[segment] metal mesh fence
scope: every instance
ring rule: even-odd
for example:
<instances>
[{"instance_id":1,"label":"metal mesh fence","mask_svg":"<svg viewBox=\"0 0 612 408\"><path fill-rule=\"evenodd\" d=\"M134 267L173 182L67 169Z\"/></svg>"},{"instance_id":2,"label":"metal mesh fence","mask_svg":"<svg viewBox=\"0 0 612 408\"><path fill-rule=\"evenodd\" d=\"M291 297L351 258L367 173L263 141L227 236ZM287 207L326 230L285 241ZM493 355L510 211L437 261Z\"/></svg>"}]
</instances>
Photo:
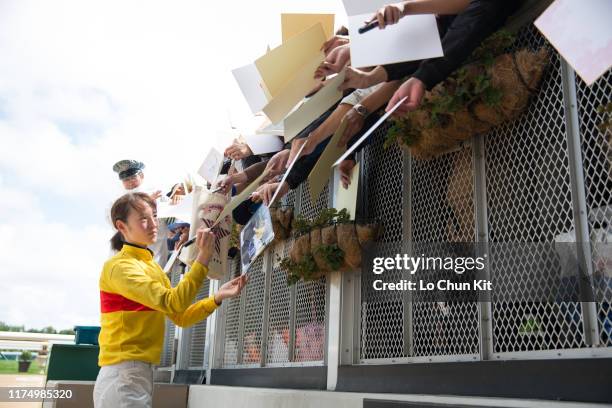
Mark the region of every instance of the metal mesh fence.
<instances>
[{"instance_id":1,"label":"metal mesh fence","mask_svg":"<svg viewBox=\"0 0 612 408\"><path fill-rule=\"evenodd\" d=\"M612 346L612 210L612 127L606 122L612 115L606 116L602 110L612 102L612 70L608 72L589 88L579 77L576 78L577 88L578 111L580 124L580 128L588 223L592 251L593 269L599 299L604 299L597 305L597 319L599 327L599 334L601 345Z\"/></svg>"},{"instance_id":2,"label":"metal mesh fence","mask_svg":"<svg viewBox=\"0 0 612 408\"><path fill-rule=\"evenodd\" d=\"M293 362L320 361L324 360L325 338L325 315L326 281L324 277L316 281L308 282L301 281L296 284L295 319L295 329L293 334L295 342ZM329 198L329 185L325 186L319 197L313 203L310 196L309 182L307 181L302 184L300 192L299 213L308 218L315 218L323 209L328 208Z\"/></svg>"},{"instance_id":3,"label":"metal mesh fence","mask_svg":"<svg viewBox=\"0 0 612 408\"><path fill-rule=\"evenodd\" d=\"M404 171L403 156L401 151L396 145L384 150L383 144L388 125L384 125L371 136L372 141L364 150L362 163L363 183L362 197L364 197L363 211L357 216L374 220L382 226L383 232L379 240L385 245L376 246L373 256L391 256L402 251L403 231L402 216L403 204L402 200ZM365 270L362 274L361 295L361 328L360 333L361 359L378 359L404 356L404 316L401 292L382 292L373 290L372 283L376 276ZM400 274L393 271L385 272L387 279L391 281L401 279Z\"/></svg>"},{"instance_id":4,"label":"metal mesh fence","mask_svg":"<svg viewBox=\"0 0 612 408\"><path fill-rule=\"evenodd\" d=\"M475 237L473 169L471 149L466 148L457 152L444 155L434 160L412 162L411 215L413 253L418 256L423 253L429 256L445 257L457 255L450 252L447 243L473 242ZM478 305L476 299L464 299L460 302L436 302L440 295L434 292L417 292L413 298L412 311L412 348L414 356L427 356L477 354L479 349L478 324ZM435 273L435 279L452 278L453 271L422 271L419 277L430 280Z\"/></svg>"},{"instance_id":5,"label":"metal mesh fence","mask_svg":"<svg viewBox=\"0 0 612 408\"><path fill-rule=\"evenodd\" d=\"M261 350L263 319L264 292L265 286L265 272L263 268L263 257L261 256L249 267L249 283L245 289L245 305L243 317L243 331L244 335L242 357L242 364L256 364L261 362Z\"/></svg>"},{"instance_id":6,"label":"metal mesh fence","mask_svg":"<svg viewBox=\"0 0 612 408\"><path fill-rule=\"evenodd\" d=\"M539 91L533 96L527 111L517 120L497 127L485 137L487 198L489 240L493 243L551 243L559 236L574 229L567 142L560 58L532 27L523 31L515 48L527 47L531 48L548 47L550 51L550 65ZM585 347L580 304L574 303L495 302L493 306L493 352L511 352ZM526 290L533 293L557 291L560 283L558 271L560 267L556 251L546 250L551 245L532 246L523 250L492 249L490 256L491 276L495 290L517 297L526 295Z\"/></svg>"},{"instance_id":7,"label":"metal mesh fence","mask_svg":"<svg viewBox=\"0 0 612 408\"><path fill-rule=\"evenodd\" d=\"M243 292L240 297L229 299L224 302L226 304L225 315L224 351L223 360L223 366L229 366L235 365L238 363L238 359L240 312L241 298L245 296ZM237 257L231 261L230 270L230 279L240 274L240 263L238 257Z\"/></svg>"},{"instance_id":8,"label":"metal mesh fence","mask_svg":"<svg viewBox=\"0 0 612 408\"><path fill-rule=\"evenodd\" d=\"M191 331L189 346L188 363L189 367L201 368L206 366L204 359L204 353L206 337L206 319L200 322L199 322L192 327L190 331ZM206 278L196 296L196 302L209 296L210 281Z\"/></svg>"},{"instance_id":9,"label":"metal mesh fence","mask_svg":"<svg viewBox=\"0 0 612 408\"><path fill-rule=\"evenodd\" d=\"M271 266L268 273L271 274L270 281L269 308L267 334L267 349L265 361L266 364L286 364L290 362L289 350L291 334L291 321L292 309L291 304L292 292L291 288L287 283L287 273L280 268L280 260L288 256L289 250L293 244L293 238L291 237L283 241L276 242L271 250L272 254ZM284 207L293 207L295 213L297 201L300 189L290 190L287 195L282 198L281 205Z\"/></svg>"},{"instance_id":10,"label":"metal mesh fence","mask_svg":"<svg viewBox=\"0 0 612 408\"><path fill-rule=\"evenodd\" d=\"M325 306L326 288L325 277L319 280L311 282L298 282L296 285L296 304L295 311L296 317L294 338L295 338L294 356L293 361L299 362L314 361L322 361L324 357L325 341Z\"/></svg>"},{"instance_id":11,"label":"metal mesh fence","mask_svg":"<svg viewBox=\"0 0 612 408\"><path fill-rule=\"evenodd\" d=\"M514 49L548 47L550 64L540 89L533 97L527 110L519 119L493 129L484 139L486 202L488 241L492 243L489 266L494 289L522 299L538 293L558 293L575 289L576 283L559 278L559 255L552 244L562 236L573 233L574 228L562 76L560 57L531 25L520 33ZM377 139L364 153L365 215L377 219L386 227L381 241L392 245L382 246L376 256L389 256L402 251L418 254L421 248L434 255L445 256L445 246L441 244L437 253L435 243L473 242L476 238L473 153L469 147L426 162L412 160L409 174L402 167L401 153L395 148L384 150L381 143L386 130L382 128L372 137ZM372 289L373 274L364 273L361 281L360 359L466 355L477 355L480 346L478 305L477 301L457 303L431 302L424 293L406 296L388 292L378 293ZM587 201L595 271L603 272L596 279L604 301L598 304L599 331L603 345L611 345L612 322L610 270L609 262L608 247L612 209L610 195L612 191L610 129L603 131L598 127L605 119L597 108L610 102L611 77L610 72L591 88L578 81L578 95ZM493 353L586 348L581 305L577 302L561 301L549 303L519 301L492 303ZM402 203L402 178L410 174L409 202ZM391 282L405 277L398 272L385 272ZM525 247L495 246L495 243L524 243ZM404 246L391 244L403 240Z\"/></svg>"},{"instance_id":12,"label":"metal mesh fence","mask_svg":"<svg viewBox=\"0 0 612 408\"><path fill-rule=\"evenodd\" d=\"M293 288L287 285L287 274L279 268L279 260L287 256L293 241L291 237L285 241L277 242L254 262L249 271L249 282L243 294L242 304L236 301L228 305L225 327L225 347L223 367L260 365L262 350L266 350L264 364L289 364L295 362L323 361L325 334L325 278L315 282L299 283ZM300 213L307 217L315 217L323 208L327 208L329 197L327 185L314 205L311 203L306 181L303 186L288 193L281 201L282 206L294 206L295 213L301 205ZM267 306L266 348L263 347L263 338L264 310ZM270 275L270 293L266 294L266 274ZM271 252L273 262L266 263L262 260ZM270 304L263 305L267 298Z\"/></svg>"},{"instance_id":13,"label":"metal mesh fence","mask_svg":"<svg viewBox=\"0 0 612 408\"><path fill-rule=\"evenodd\" d=\"M276 244L273 249L273 254L269 311L267 349L266 363L275 364L289 362L290 319L291 317L291 288L287 284L287 273L280 269L278 258L282 259L288 256L289 250L294 241L291 238Z\"/></svg>"}]
</instances>

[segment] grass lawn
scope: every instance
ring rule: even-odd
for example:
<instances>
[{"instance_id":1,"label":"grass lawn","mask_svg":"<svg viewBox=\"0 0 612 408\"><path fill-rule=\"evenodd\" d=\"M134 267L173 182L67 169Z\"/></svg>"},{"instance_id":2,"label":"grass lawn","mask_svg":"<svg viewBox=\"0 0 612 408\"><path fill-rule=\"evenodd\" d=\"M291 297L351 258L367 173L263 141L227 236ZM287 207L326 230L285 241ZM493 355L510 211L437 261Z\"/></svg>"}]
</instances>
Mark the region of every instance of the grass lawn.
<instances>
[{"instance_id":1,"label":"grass lawn","mask_svg":"<svg viewBox=\"0 0 612 408\"><path fill-rule=\"evenodd\" d=\"M0 360L0 374L40 374L40 368L35 360L33 360L27 373L18 373L18 362L10 360Z\"/></svg>"}]
</instances>

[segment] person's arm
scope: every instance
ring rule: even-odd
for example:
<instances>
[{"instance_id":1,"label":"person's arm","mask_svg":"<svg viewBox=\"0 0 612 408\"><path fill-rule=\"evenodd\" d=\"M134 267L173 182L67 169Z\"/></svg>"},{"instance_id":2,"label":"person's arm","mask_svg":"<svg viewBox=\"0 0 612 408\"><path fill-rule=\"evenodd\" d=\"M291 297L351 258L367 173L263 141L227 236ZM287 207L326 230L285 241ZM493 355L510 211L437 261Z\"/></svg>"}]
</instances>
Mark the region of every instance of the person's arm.
<instances>
[{"instance_id":1,"label":"person's arm","mask_svg":"<svg viewBox=\"0 0 612 408\"><path fill-rule=\"evenodd\" d=\"M321 115L302 130L298 134L295 138L291 140L289 148L290 152L284 168L287 168L293 161L298 152L304 143L308 142L310 140L311 134L319 129L337 109L341 101L338 101ZM315 136L313 144L309 143L302 152L302 156L311 153L321 139L319 136Z\"/></svg>"},{"instance_id":2,"label":"person's arm","mask_svg":"<svg viewBox=\"0 0 612 408\"><path fill-rule=\"evenodd\" d=\"M335 48L328 54L323 62L319 66L316 70L314 76L315 79L323 78L334 73L340 72L350 61L350 49L349 44L345 44Z\"/></svg>"},{"instance_id":3,"label":"person's arm","mask_svg":"<svg viewBox=\"0 0 612 408\"><path fill-rule=\"evenodd\" d=\"M248 281L248 275L242 275L224 283L214 295L199 301L188 307L184 312L175 314L169 314L168 317L180 327L188 327L206 318L216 310L221 304L223 300L237 296Z\"/></svg>"},{"instance_id":4,"label":"person's arm","mask_svg":"<svg viewBox=\"0 0 612 408\"><path fill-rule=\"evenodd\" d=\"M383 29L388 25L397 24L402 17L409 15L426 14L449 15L454 15L459 13L466 9L471 0L410 0L408 1L389 4L379 9L369 21L378 21L378 29Z\"/></svg>"},{"instance_id":5,"label":"person's arm","mask_svg":"<svg viewBox=\"0 0 612 408\"><path fill-rule=\"evenodd\" d=\"M288 175L287 174L286 180L287 186L282 186L293 190L306 180L331 139L333 135L327 135L329 136L319 143L310 154L303 155L298 159Z\"/></svg>"},{"instance_id":6,"label":"person's arm","mask_svg":"<svg viewBox=\"0 0 612 408\"><path fill-rule=\"evenodd\" d=\"M422 81L427 89L431 89L437 84L445 79L466 60L473 51L490 35L503 26L506 20L520 5L520 0L508 0L504 1L490 0L472 0L463 11L459 14L448 24L449 17L443 17L439 19L439 27L442 37L443 57L421 61L413 61L391 64L383 66L388 80L400 79L407 76L413 76Z\"/></svg>"},{"instance_id":7,"label":"person's arm","mask_svg":"<svg viewBox=\"0 0 612 408\"><path fill-rule=\"evenodd\" d=\"M143 269L129 260L117 262L111 271L109 281L114 292L150 308L168 314L175 314L184 312L191 304L208 272L208 268L196 260L190 269L176 287L172 288L167 287L159 281L151 278Z\"/></svg>"},{"instance_id":8,"label":"person's arm","mask_svg":"<svg viewBox=\"0 0 612 408\"><path fill-rule=\"evenodd\" d=\"M268 161L266 160L267 161L262 161L258 163L253 164L245 169L244 172L246 179L244 182L249 183L253 181L263 172L267 165Z\"/></svg>"},{"instance_id":9,"label":"person's arm","mask_svg":"<svg viewBox=\"0 0 612 408\"><path fill-rule=\"evenodd\" d=\"M185 274L183 278L176 287L172 288L168 279L160 268L159 272L164 277L162 281L155 279L148 275L142 267L128 259L121 259L113 266L109 273L110 289L114 292L150 308L168 314L181 313L189 307L208 272L208 265L214 249L214 235L209 229L201 228L197 230L195 244L198 249L198 254L189 272Z\"/></svg>"},{"instance_id":10,"label":"person's arm","mask_svg":"<svg viewBox=\"0 0 612 408\"><path fill-rule=\"evenodd\" d=\"M187 327L205 319L217 309L220 305L215 302L214 296L210 296L195 303L190 305L184 312L180 313L166 314L178 327Z\"/></svg>"},{"instance_id":11,"label":"person's arm","mask_svg":"<svg viewBox=\"0 0 612 408\"><path fill-rule=\"evenodd\" d=\"M453 20L442 40L442 46L445 57L426 60L422 62L412 76L425 84L426 89L431 90L434 86L443 81L466 61L473 51L489 36L502 27L506 20L519 5L521 1L515 0L481 0L470 2L469 6Z\"/></svg>"},{"instance_id":12,"label":"person's arm","mask_svg":"<svg viewBox=\"0 0 612 408\"><path fill-rule=\"evenodd\" d=\"M353 105L346 114L343 120L347 121L347 126L337 145L338 147L345 146L352 137L363 128L364 123L368 116L389 101L389 100L400 85L400 81L393 81L391 82L386 82L369 95L362 99L358 105L361 105L367 113L365 116L359 113Z\"/></svg>"},{"instance_id":13,"label":"person's arm","mask_svg":"<svg viewBox=\"0 0 612 408\"><path fill-rule=\"evenodd\" d=\"M343 83L340 87L341 90L354 89L361 89L368 88L377 84L388 81L388 77L387 72L383 66L376 66L371 71L362 70L351 67L345 67L345 78Z\"/></svg>"},{"instance_id":14,"label":"person's arm","mask_svg":"<svg viewBox=\"0 0 612 408\"><path fill-rule=\"evenodd\" d=\"M224 187L224 192L227 193L229 187L234 186L236 187L236 191L238 194L260 175L266 168L269 160L265 160L260 162L252 164L244 170L233 175L220 182L219 185Z\"/></svg>"},{"instance_id":15,"label":"person's arm","mask_svg":"<svg viewBox=\"0 0 612 408\"><path fill-rule=\"evenodd\" d=\"M309 146L312 146L311 153L301 157L297 160L291 171L287 176L286 181L290 189L295 189L307 178L334 133L343 119L352 121L347 126L344 134L341 138L339 145L344 145L357 133L361 130L366 118L360 115L355 112L352 105L341 103L334 111L308 138ZM383 104L387 102L399 85L399 81L392 81L384 84L368 96L361 100L360 104L364 106L371 113L379 109ZM352 120L353 116L351 112L355 113L354 124Z\"/></svg>"},{"instance_id":16,"label":"person's arm","mask_svg":"<svg viewBox=\"0 0 612 408\"><path fill-rule=\"evenodd\" d=\"M245 142L238 139L235 139L229 147L225 149L224 154L225 157L229 157L234 160L238 160L243 159L249 156L253 155L253 154L249 146Z\"/></svg>"},{"instance_id":17,"label":"person's arm","mask_svg":"<svg viewBox=\"0 0 612 408\"><path fill-rule=\"evenodd\" d=\"M466 9L470 3L470 0L412 0L403 2L403 13L402 17L408 15L427 14L452 15L460 13Z\"/></svg>"},{"instance_id":18,"label":"person's arm","mask_svg":"<svg viewBox=\"0 0 612 408\"><path fill-rule=\"evenodd\" d=\"M373 112L377 110L387 102L400 85L400 81L392 81L385 83L373 92L361 100L360 105L366 108L369 113Z\"/></svg>"},{"instance_id":19,"label":"person's arm","mask_svg":"<svg viewBox=\"0 0 612 408\"><path fill-rule=\"evenodd\" d=\"M325 120L320 126L313 130L307 138L310 149L305 153L307 154L312 152L316 147L320 143L334 133L340 124L343 118L350 109L352 109L352 105L341 103L336 108Z\"/></svg>"}]
</instances>

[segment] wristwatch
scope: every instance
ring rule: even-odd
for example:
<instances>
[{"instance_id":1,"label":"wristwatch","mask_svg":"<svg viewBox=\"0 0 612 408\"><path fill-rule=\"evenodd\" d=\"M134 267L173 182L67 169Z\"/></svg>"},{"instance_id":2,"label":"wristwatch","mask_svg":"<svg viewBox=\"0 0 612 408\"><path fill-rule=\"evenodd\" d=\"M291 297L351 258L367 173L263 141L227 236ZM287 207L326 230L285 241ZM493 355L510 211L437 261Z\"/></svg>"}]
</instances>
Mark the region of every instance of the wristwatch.
<instances>
[{"instance_id":1,"label":"wristwatch","mask_svg":"<svg viewBox=\"0 0 612 408\"><path fill-rule=\"evenodd\" d=\"M364 118L366 118L369 114L369 112L367 108L360 104L357 104L353 106L353 108L358 114Z\"/></svg>"}]
</instances>

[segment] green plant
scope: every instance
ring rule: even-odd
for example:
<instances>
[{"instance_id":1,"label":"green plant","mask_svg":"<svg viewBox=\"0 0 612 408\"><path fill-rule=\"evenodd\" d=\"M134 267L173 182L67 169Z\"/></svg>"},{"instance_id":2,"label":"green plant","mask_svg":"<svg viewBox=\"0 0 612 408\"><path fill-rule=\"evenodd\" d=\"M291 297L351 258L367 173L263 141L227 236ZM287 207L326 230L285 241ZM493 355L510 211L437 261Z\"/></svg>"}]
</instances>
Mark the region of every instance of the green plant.
<instances>
[{"instance_id":1,"label":"green plant","mask_svg":"<svg viewBox=\"0 0 612 408\"><path fill-rule=\"evenodd\" d=\"M240 238L241 226L238 224L234 222L231 227L231 231L230 235L229 242L230 247L233 247L240 248Z\"/></svg>"},{"instance_id":2,"label":"green plant","mask_svg":"<svg viewBox=\"0 0 612 408\"><path fill-rule=\"evenodd\" d=\"M337 211L336 219L336 223L339 224L344 224L352 222L350 218L350 214L346 208L341 209L338 213Z\"/></svg>"},{"instance_id":3,"label":"green plant","mask_svg":"<svg viewBox=\"0 0 612 408\"><path fill-rule=\"evenodd\" d=\"M293 229L295 233L296 237L297 236L303 235L309 233L312 229L312 222L306 218L301 214L298 214L295 218L293 222Z\"/></svg>"},{"instance_id":4,"label":"green plant","mask_svg":"<svg viewBox=\"0 0 612 408\"><path fill-rule=\"evenodd\" d=\"M316 249L317 254L320 255L327 264L332 270L338 270L342 266L344 258L344 251L335 244L330 245L322 245Z\"/></svg>"},{"instance_id":5,"label":"green plant","mask_svg":"<svg viewBox=\"0 0 612 408\"><path fill-rule=\"evenodd\" d=\"M322 228L331 224L333 220L337 214L337 210L334 208L327 208L322 210L319 214L312 222L312 228Z\"/></svg>"},{"instance_id":6,"label":"green plant","mask_svg":"<svg viewBox=\"0 0 612 408\"><path fill-rule=\"evenodd\" d=\"M26 350L24 352L23 350L19 356L19 361L31 361L33 357L31 352Z\"/></svg>"},{"instance_id":7,"label":"green plant","mask_svg":"<svg viewBox=\"0 0 612 408\"><path fill-rule=\"evenodd\" d=\"M289 258L285 258L280 261L280 265L281 269L285 270L288 275L287 280L287 285L292 285L301 280L307 281L309 280L313 280L317 271L317 267L314 258L311 254L307 254L300 262L294 262Z\"/></svg>"},{"instance_id":8,"label":"green plant","mask_svg":"<svg viewBox=\"0 0 612 408\"><path fill-rule=\"evenodd\" d=\"M598 125L599 130L603 133L605 133L610 130L612 130L612 102L610 102L605 105L598 106L597 112L603 117L603 121Z\"/></svg>"},{"instance_id":9,"label":"green plant","mask_svg":"<svg viewBox=\"0 0 612 408\"><path fill-rule=\"evenodd\" d=\"M326 208L321 211L317 217L313 220L311 224L312 228L323 228L334 223L341 223L339 224L350 222L350 216L347 209L338 210L334 208Z\"/></svg>"},{"instance_id":10,"label":"green plant","mask_svg":"<svg viewBox=\"0 0 612 408\"><path fill-rule=\"evenodd\" d=\"M405 116L395 120L390 127L383 145L385 149L390 147L392 145L401 140L406 146L410 146L418 140L419 136L419 132L410 122L410 115Z\"/></svg>"},{"instance_id":11,"label":"green plant","mask_svg":"<svg viewBox=\"0 0 612 408\"><path fill-rule=\"evenodd\" d=\"M435 127L444 128L449 124L452 114L464 109L468 109L471 105L481 102L489 106L497 106L501 101L503 94L501 90L493 86L490 74L486 70L493 65L495 58L507 50L514 41L514 36L502 29L488 38L472 54L464 66L453 72L445 81L426 96L419 110L421 115L425 113L429 119L425 127L431 128ZM386 148L399 141L408 146L415 144L419 139L421 129L415 125L417 112L409 112L405 116L395 119L387 134L384 146Z\"/></svg>"}]
</instances>

